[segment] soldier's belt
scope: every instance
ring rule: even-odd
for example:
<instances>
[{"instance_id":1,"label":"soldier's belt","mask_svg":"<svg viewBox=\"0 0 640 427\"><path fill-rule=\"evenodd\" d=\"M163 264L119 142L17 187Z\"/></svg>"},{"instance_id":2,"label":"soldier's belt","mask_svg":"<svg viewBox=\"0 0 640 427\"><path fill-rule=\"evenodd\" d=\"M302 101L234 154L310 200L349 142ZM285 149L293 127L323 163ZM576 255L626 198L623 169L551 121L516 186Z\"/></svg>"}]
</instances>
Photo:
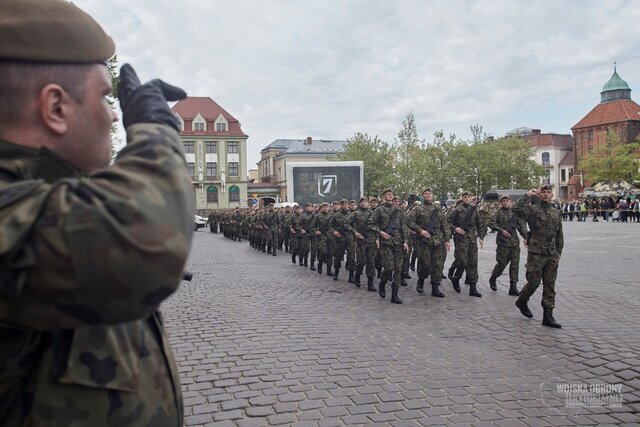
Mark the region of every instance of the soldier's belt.
<instances>
[{"instance_id":1,"label":"soldier's belt","mask_svg":"<svg viewBox=\"0 0 640 427\"><path fill-rule=\"evenodd\" d=\"M532 235L530 238L530 240L532 240L544 242L553 242L555 239L553 237L547 238L543 236L537 235Z\"/></svg>"}]
</instances>

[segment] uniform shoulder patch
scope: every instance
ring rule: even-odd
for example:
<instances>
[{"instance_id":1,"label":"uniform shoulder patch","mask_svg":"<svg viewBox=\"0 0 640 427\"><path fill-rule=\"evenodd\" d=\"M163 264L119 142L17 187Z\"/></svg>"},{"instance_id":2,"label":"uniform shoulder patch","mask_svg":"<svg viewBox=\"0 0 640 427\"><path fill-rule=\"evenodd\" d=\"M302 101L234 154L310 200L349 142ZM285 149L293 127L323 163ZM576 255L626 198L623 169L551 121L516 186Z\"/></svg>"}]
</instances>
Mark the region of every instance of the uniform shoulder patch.
<instances>
[{"instance_id":1,"label":"uniform shoulder patch","mask_svg":"<svg viewBox=\"0 0 640 427\"><path fill-rule=\"evenodd\" d=\"M43 183L43 180L27 180L14 183L11 183L5 186L0 186L0 209L10 205L26 196Z\"/></svg>"}]
</instances>

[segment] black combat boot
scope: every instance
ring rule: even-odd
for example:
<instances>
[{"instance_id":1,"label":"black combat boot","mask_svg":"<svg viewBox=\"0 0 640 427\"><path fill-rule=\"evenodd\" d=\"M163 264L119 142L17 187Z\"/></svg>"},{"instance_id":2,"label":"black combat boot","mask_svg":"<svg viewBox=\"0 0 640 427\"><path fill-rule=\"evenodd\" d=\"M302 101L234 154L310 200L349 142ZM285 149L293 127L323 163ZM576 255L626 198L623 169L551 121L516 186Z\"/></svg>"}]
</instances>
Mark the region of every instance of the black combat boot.
<instances>
[{"instance_id":1,"label":"black combat boot","mask_svg":"<svg viewBox=\"0 0 640 427\"><path fill-rule=\"evenodd\" d=\"M459 278L453 277L454 276L449 276L450 279L454 290L458 293L462 292L459 284Z\"/></svg>"},{"instance_id":2,"label":"black combat boot","mask_svg":"<svg viewBox=\"0 0 640 427\"><path fill-rule=\"evenodd\" d=\"M482 294L478 292L476 287L476 283L472 282L469 283L470 287L469 295L471 296L478 297L482 297Z\"/></svg>"},{"instance_id":3,"label":"black combat boot","mask_svg":"<svg viewBox=\"0 0 640 427\"><path fill-rule=\"evenodd\" d=\"M310 270L312 271L316 271L315 264L316 263L312 261L311 263Z\"/></svg>"},{"instance_id":4,"label":"black combat boot","mask_svg":"<svg viewBox=\"0 0 640 427\"><path fill-rule=\"evenodd\" d=\"M336 281L338 280L338 276L339 274L340 268L336 267L333 274L333 280Z\"/></svg>"},{"instance_id":5,"label":"black combat boot","mask_svg":"<svg viewBox=\"0 0 640 427\"><path fill-rule=\"evenodd\" d=\"M398 288L396 287L392 287L392 290L391 303L398 304L402 304L402 300L398 297Z\"/></svg>"},{"instance_id":6,"label":"black combat boot","mask_svg":"<svg viewBox=\"0 0 640 427\"><path fill-rule=\"evenodd\" d=\"M433 283L431 284L432 288L431 296L442 298L445 297L444 293L442 293L439 289L439 284L437 283Z\"/></svg>"},{"instance_id":7,"label":"black combat boot","mask_svg":"<svg viewBox=\"0 0 640 427\"><path fill-rule=\"evenodd\" d=\"M413 271L415 271L416 266L416 262L417 258L415 251L412 254L410 262L410 269Z\"/></svg>"},{"instance_id":8,"label":"black combat boot","mask_svg":"<svg viewBox=\"0 0 640 427\"><path fill-rule=\"evenodd\" d=\"M385 287L388 280L388 276L390 276L389 272L385 272L382 274L380 282L378 286L378 291L381 298L386 298Z\"/></svg>"},{"instance_id":9,"label":"black combat boot","mask_svg":"<svg viewBox=\"0 0 640 427\"><path fill-rule=\"evenodd\" d=\"M308 265L308 257L305 257L304 260L304 267L307 267Z\"/></svg>"},{"instance_id":10,"label":"black combat boot","mask_svg":"<svg viewBox=\"0 0 640 427\"><path fill-rule=\"evenodd\" d=\"M322 274L322 269L323 263L324 262L320 261L319 260L317 270L318 274Z\"/></svg>"},{"instance_id":11,"label":"black combat boot","mask_svg":"<svg viewBox=\"0 0 640 427\"><path fill-rule=\"evenodd\" d=\"M447 278L452 281L453 281L455 270L454 265L456 264L452 264L448 271Z\"/></svg>"},{"instance_id":12,"label":"black combat boot","mask_svg":"<svg viewBox=\"0 0 640 427\"><path fill-rule=\"evenodd\" d=\"M517 287L517 282L511 282L508 294L514 296L518 296L520 295L519 291Z\"/></svg>"},{"instance_id":13,"label":"black combat boot","mask_svg":"<svg viewBox=\"0 0 640 427\"><path fill-rule=\"evenodd\" d=\"M278 249L274 248L272 250L272 256L277 256L277 250Z\"/></svg>"},{"instance_id":14,"label":"black combat boot","mask_svg":"<svg viewBox=\"0 0 640 427\"><path fill-rule=\"evenodd\" d=\"M558 328L559 329L563 327L554 319L553 314L553 309L549 308L544 305L542 305L543 309L543 316L542 325L554 328Z\"/></svg>"},{"instance_id":15,"label":"black combat boot","mask_svg":"<svg viewBox=\"0 0 640 427\"><path fill-rule=\"evenodd\" d=\"M296 262L296 255L294 254L292 254L291 259L293 264L297 263Z\"/></svg>"},{"instance_id":16,"label":"black combat boot","mask_svg":"<svg viewBox=\"0 0 640 427\"><path fill-rule=\"evenodd\" d=\"M381 279L381 272L382 268L377 268L377 278L380 279Z\"/></svg>"},{"instance_id":17,"label":"black combat boot","mask_svg":"<svg viewBox=\"0 0 640 427\"><path fill-rule=\"evenodd\" d=\"M367 291L375 292L377 289L374 284L374 277L368 277L367 284Z\"/></svg>"},{"instance_id":18,"label":"black combat boot","mask_svg":"<svg viewBox=\"0 0 640 427\"><path fill-rule=\"evenodd\" d=\"M403 279L410 279L412 278L411 275L403 273L402 276Z\"/></svg>"},{"instance_id":19,"label":"black combat boot","mask_svg":"<svg viewBox=\"0 0 640 427\"><path fill-rule=\"evenodd\" d=\"M421 294L424 293L424 279L419 278L417 282L417 289L416 287L417 292Z\"/></svg>"},{"instance_id":20,"label":"black combat boot","mask_svg":"<svg viewBox=\"0 0 640 427\"><path fill-rule=\"evenodd\" d=\"M303 266L304 264L304 260L300 254L298 257L299 262L298 263L299 266Z\"/></svg>"},{"instance_id":21,"label":"black combat boot","mask_svg":"<svg viewBox=\"0 0 640 427\"><path fill-rule=\"evenodd\" d=\"M354 274L353 280L355 285L355 286L359 288L361 285L361 277L362 267L358 267L356 271L352 273Z\"/></svg>"},{"instance_id":22,"label":"black combat boot","mask_svg":"<svg viewBox=\"0 0 640 427\"><path fill-rule=\"evenodd\" d=\"M289 253L289 247L287 246L285 246L285 252L288 253Z\"/></svg>"},{"instance_id":23,"label":"black combat boot","mask_svg":"<svg viewBox=\"0 0 640 427\"><path fill-rule=\"evenodd\" d=\"M403 286L408 286L408 283L407 283L404 275L402 273L401 276L401 281L400 285Z\"/></svg>"},{"instance_id":24,"label":"black combat boot","mask_svg":"<svg viewBox=\"0 0 640 427\"><path fill-rule=\"evenodd\" d=\"M348 283L354 283L354 272L349 267L348 272Z\"/></svg>"},{"instance_id":25,"label":"black combat boot","mask_svg":"<svg viewBox=\"0 0 640 427\"><path fill-rule=\"evenodd\" d=\"M327 269L326 274L327 276L331 276L333 275L332 271L331 266L330 264L327 264Z\"/></svg>"},{"instance_id":26,"label":"black combat boot","mask_svg":"<svg viewBox=\"0 0 640 427\"><path fill-rule=\"evenodd\" d=\"M520 296L516 301L515 303L516 307L518 307L521 313L525 316L529 318L530 318L534 317L528 306L526 301Z\"/></svg>"},{"instance_id":27,"label":"black combat boot","mask_svg":"<svg viewBox=\"0 0 640 427\"><path fill-rule=\"evenodd\" d=\"M492 275L489 280L490 288L493 291L497 291L497 285L496 281L497 277L498 276Z\"/></svg>"}]
</instances>

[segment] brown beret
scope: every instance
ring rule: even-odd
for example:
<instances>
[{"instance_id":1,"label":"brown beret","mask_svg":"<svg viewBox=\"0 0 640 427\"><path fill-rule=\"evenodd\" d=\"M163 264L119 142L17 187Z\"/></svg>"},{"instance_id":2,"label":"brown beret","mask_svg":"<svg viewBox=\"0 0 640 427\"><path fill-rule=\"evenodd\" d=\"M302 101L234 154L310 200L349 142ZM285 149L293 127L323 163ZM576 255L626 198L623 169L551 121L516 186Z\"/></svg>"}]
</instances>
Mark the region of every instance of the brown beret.
<instances>
[{"instance_id":1,"label":"brown beret","mask_svg":"<svg viewBox=\"0 0 640 427\"><path fill-rule=\"evenodd\" d=\"M52 63L97 63L104 62L114 55L115 49L113 41L95 20L75 5L64 0L1 0L2 13L0 15L0 59Z\"/></svg>"}]
</instances>

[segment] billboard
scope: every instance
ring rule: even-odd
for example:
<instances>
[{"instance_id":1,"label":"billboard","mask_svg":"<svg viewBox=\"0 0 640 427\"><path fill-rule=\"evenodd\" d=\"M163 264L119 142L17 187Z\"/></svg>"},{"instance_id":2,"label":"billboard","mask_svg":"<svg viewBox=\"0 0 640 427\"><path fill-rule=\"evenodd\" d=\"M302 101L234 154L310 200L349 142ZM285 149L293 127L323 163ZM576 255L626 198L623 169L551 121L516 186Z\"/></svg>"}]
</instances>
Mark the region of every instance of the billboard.
<instances>
[{"instance_id":1,"label":"billboard","mask_svg":"<svg viewBox=\"0 0 640 427\"><path fill-rule=\"evenodd\" d=\"M302 206L308 203L320 203L343 199L358 201L363 193L364 166L362 161L326 161L324 162L287 162L287 200L290 202L294 201Z\"/></svg>"}]
</instances>

